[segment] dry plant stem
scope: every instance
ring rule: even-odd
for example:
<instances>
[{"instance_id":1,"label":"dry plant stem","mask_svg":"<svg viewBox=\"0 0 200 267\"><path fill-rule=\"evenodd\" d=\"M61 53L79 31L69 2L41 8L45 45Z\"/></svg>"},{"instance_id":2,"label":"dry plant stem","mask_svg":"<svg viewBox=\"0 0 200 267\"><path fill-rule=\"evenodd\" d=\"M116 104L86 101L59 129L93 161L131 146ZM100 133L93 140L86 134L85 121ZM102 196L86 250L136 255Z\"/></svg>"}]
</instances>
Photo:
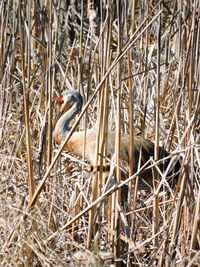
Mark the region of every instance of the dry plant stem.
<instances>
[{"instance_id":1,"label":"dry plant stem","mask_svg":"<svg viewBox=\"0 0 200 267\"><path fill-rule=\"evenodd\" d=\"M84 102L85 101L85 97L82 84L82 75L83 53L83 0L81 0L81 17L80 34L79 51L79 56L77 60L78 60L78 88L79 92L83 95ZM85 158L85 150L86 138L87 120L87 110L86 112L83 121L84 129L84 133L85 131L83 138L83 162ZM86 101L88 100L87 95L88 97L88 91L86 97ZM84 179L82 176L82 183L84 183ZM90 79L90 75L88 75L88 80ZM89 89L89 82L88 85L87 92ZM66 74L67 76L67 71ZM90 66L90 63L89 64Z\"/></svg>"},{"instance_id":2,"label":"dry plant stem","mask_svg":"<svg viewBox=\"0 0 200 267\"><path fill-rule=\"evenodd\" d=\"M121 234L120 233L119 239L129 244L130 248L130 249L127 254L130 254L135 251L142 249L142 247L146 244L150 243L154 237L152 237L144 241L138 245L134 244L136 243L130 239L129 239L125 236ZM113 236L115 236L116 235L116 231L113 230L105 226L103 226L103 230L104 228L107 232ZM161 231L157 233L157 236L159 236L161 232Z\"/></svg>"},{"instance_id":3,"label":"dry plant stem","mask_svg":"<svg viewBox=\"0 0 200 267\"><path fill-rule=\"evenodd\" d=\"M178 234L179 229L181 220L183 204L183 202L185 194L186 181L187 181L186 175L184 172L184 177L183 175L180 191L180 196L178 205L176 211L175 221L174 223L172 237L171 244L171 248L173 249L177 242Z\"/></svg>"},{"instance_id":4,"label":"dry plant stem","mask_svg":"<svg viewBox=\"0 0 200 267\"><path fill-rule=\"evenodd\" d=\"M200 221L199 223L200 217L199 219L200 211L200 190L199 188L198 196L196 202L196 206L195 213L193 221L193 225L192 229L193 229L192 233L190 249L193 250L199 250L199 246L198 242L197 235L199 228Z\"/></svg>"},{"instance_id":5,"label":"dry plant stem","mask_svg":"<svg viewBox=\"0 0 200 267\"><path fill-rule=\"evenodd\" d=\"M122 49L123 51L122 53L118 55L114 61L105 74L91 97L88 101L83 109L74 125L72 127L68 135L60 146L60 147L54 158L51 163L46 172L35 193L28 207L32 207L35 203L37 199L38 196L42 190L44 186L45 182L49 175L49 174L53 167L61 152L73 133L76 128L77 127L80 120L90 104L98 92L99 91L100 91L102 86L109 74L115 66L131 47L147 29L157 18L162 12L161 10L157 15L153 17L153 18L148 24L135 39L131 38L132 41L128 42L130 44L125 46L127 48ZM136 31L133 35L134 36L136 35Z\"/></svg>"},{"instance_id":6,"label":"dry plant stem","mask_svg":"<svg viewBox=\"0 0 200 267\"><path fill-rule=\"evenodd\" d=\"M53 87L52 68L52 26L52 0L50 0L49 11L49 17L50 17L48 33L48 47L47 45L48 61L47 81L48 97L48 103L49 107L48 118L48 137L47 156L47 165L48 167L51 163L52 157L52 95Z\"/></svg>"},{"instance_id":7,"label":"dry plant stem","mask_svg":"<svg viewBox=\"0 0 200 267\"><path fill-rule=\"evenodd\" d=\"M26 129L26 140L27 156L26 161L27 159L28 179L28 183L29 195L30 201L31 201L34 194L34 187L35 189L33 178L33 171L32 160L31 143L30 130L29 111L29 83L27 88L25 79L26 75L25 70L25 56L24 37L23 30L21 13L21 9L19 8L18 12L20 25L20 35L21 47L22 67L22 84L23 88L24 104L25 127ZM29 37L30 39L30 34Z\"/></svg>"},{"instance_id":8,"label":"dry plant stem","mask_svg":"<svg viewBox=\"0 0 200 267\"><path fill-rule=\"evenodd\" d=\"M134 165L134 153L133 149L134 145L134 120L133 122L134 114L134 91L131 79L131 77L128 81L129 93L130 91L129 109L130 131L129 135L130 140L129 155L129 176L132 176L134 173L133 167ZM132 180L129 184L128 199L128 208L130 211L132 207L132 203L134 209L136 208L137 194L137 185L136 181L139 179L136 179L133 188ZM128 68L129 74L131 69L130 62L130 55L128 55ZM132 195L132 191L134 187L134 194L135 196L134 201L135 202L131 201ZM129 216L128 220L129 224L130 227L132 223L132 216Z\"/></svg>"},{"instance_id":9,"label":"dry plant stem","mask_svg":"<svg viewBox=\"0 0 200 267\"><path fill-rule=\"evenodd\" d=\"M81 0L81 22L80 33L80 37L79 50L79 54L80 58L82 56L83 46L83 20L84 22L83 17L84 5L83 0Z\"/></svg>"},{"instance_id":10,"label":"dry plant stem","mask_svg":"<svg viewBox=\"0 0 200 267\"><path fill-rule=\"evenodd\" d=\"M36 50L38 46L38 44L35 38L39 37L38 36L39 31L38 33L39 28L38 27L40 22L39 21L39 13L37 9L37 4L35 0L33 3L33 16L32 20L33 20L32 30L32 34L34 38L32 40L33 49ZM34 64L32 67L34 68Z\"/></svg>"},{"instance_id":11,"label":"dry plant stem","mask_svg":"<svg viewBox=\"0 0 200 267\"><path fill-rule=\"evenodd\" d=\"M123 186L128 183L140 174L146 167L149 163L149 161L147 161L142 167L142 168L138 171L131 177L122 182L118 185L114 185L113 187L108 190L97 199L89 205L81 212L78 214L72 219L67 223L64 225L53 234L47 239L47 242L49 242L56 238L57 235L61 232L66 229L73 223L76 221L92 208L94 207L107 197L117 190L119 190Z\"/></svg>"},{"instance_id":12,"label":"dry plant stem","mask_svg":"<svg viewBox=\"0 0 200 267\"><path fill-rule=\"evenodd\" d=\"M87 235L86 246L87 250L88 249L90 248L91 242L92 233L96 234L96 225L94 225L94 217L96 210L96 208L94 207L90 210L89 211L88 229ZM93 202L94 201L98 198L98 189L97 191L98 185L98 174L97 172L93 174L92 183L91 201ZM95 160L96 164L95 164L97 167L98 163L98 159L99 141L99 135L100 127L98 127L98 133L96 143L96 147L95 152L96 150L95 156Z\"/></svg>"},{"instance_id":13,"label":"dry plant stem","mask_svg":"<svg viewBox=\"0 0 200 267\"><path fill-rule=\"evenodd\" d=\"M121 167L120 158L120 146L121 126L121 62L119 61L117 65L117 112L116 133L115 150L116 160L115 158L116 164L116 185L120 184L121 180L121 174L120 165ZM121 254L120 249L121 243L119 239L121 223L120 220L120 216L118 207L121 203L121 191L120 189L116 191L115 204L115 214L114 218L115 220L114 224L116 231L116 233L114 241L114 252L115 258L119 258ZM122 20L121 15L121 11L122 7L119 0L117 2L118 29L118 54L120 53L122 40L121 37L122 34L121 27ZM118 262L117 265L118 266L122 263Z\"/></svg>"},{"instance_id":14,"label":"dry plant stem","mask_svg":"<svg viewBox=\"0 0 200 267\"><path fill-rule=\"evenodd\" d=\"M98 133L96 138L95 157L95 169L99 164L99 156L97 155L101 154L101 148L100 150L101 145L101 141L102 135L101 131L102 121L101 119L102 117L103 103L102 98L102 89L98 94L98 109L97 113L98 121ZM86 248L89 249L91 245L91 241L92 233L94 237L97 233L97 228L95 222L96 221L98 217L99 214L96 215L96 219L94 216L95 216L96 211L96 207L95 207L90 210L89 211L88 229L87 236L86 244ZM101 188L99 182L99 173L97 172L93 174L92 183L91 202L94 202L99 196L99 189ZM100 49L100 58L102 58L102 56L103 52ZM94 222L94 217L95 219L95 221Z\"/></svg>"},{"instance_id":15,"label":"dry plant stem","mask_svg":"<svg viewBox=\"0 0 200 267\"><path fill-rule=\"evenodd\" d=\"M130 215L128 214L136 213L147 210L153 208L153 205L148 205L150 206L146 206L146 207L134 210L127 213L124 215ZM169 203L174 203L176 199L175 197L174 199L168 200L162 201L164 202L159 202L159 206L163 206Z\"/></svg>"},{"instance_id":16,"label":"dry plant stem","mask_svg":"<svg viewBox=\"0 0 200 267\"><path fill-rule=\"evenodd\" d=\"M78 89L83 96L84 101L88 102L88 97L90 89L90 82L91 78L90 71L88 74L86 95L84 94L83 83L83 66L85 58L84 57L84 46L87 47L87 43L85 44L84 45L83 38L83 24L84 6L84 2L85 1L81 0L81 16L80 35L79 49L78 66ZM83 139L83 157L82 161L83 161L82 165L82 169L84 169L85 154L86 142L86 136L88 119L87 110L86 111L82 120L84 132ZM83 197L81 196L78 207L76 211L76 213L77 213L85 207ZM88 65L91 66L92 41L93 40L89 39L90 31L88 33L88 37L87 42L90 42L90 49L89 60ZM85 182L84 172L82 172L81 186L82 185L83 186ZM86 246L87 248L87 243Z\"/></svg>"},{"instance_id":17,"label":"dry plant stem","mask_svg":"<svg viewBox=\"0 0 200 267\"><path fill-rule=\"evenodd\" d=\"M104 102L103 109L103 116L102 120L103 120L102 124L103 124L102 128L101 147L101 155L104 155L101 158L100 166L105 166L106 162L107 149L108 133L109 132L108 125L109 104L110 95L109 94L109 77L105 80L104 91L103 97L104 95L103 104ZM106 54L105 63L105 67L104 71L105 73L107 68L108 69L111 64L111 37L112 31L111 33L112 25L112 18L110 18L106 30L105 35L106 33L106 43L105 48L107 52ZM100 179L103 178L102 181L101 188L104 188L106 185L106 173L102 172L99 172ZM102 219L103 217L108 218L108 221L110 221L111 217L107 208L104 204ZM110 207L111 203L112 202L108 201Z\"/></svg>"},{"instance_id":18,"label":"dry plant stem","mask_svg":"<svg viewBox=\"0 0 200 267\"><path fill-rule=\"evenodd\" d=\"M161 40L161 14L160 14L157 21L158 25L157 45L157 85L156 89L155 108L155 141L154 158L156 162L159 158L159 124L160 104L160 58L161 50L160 46ZM158 194L154 193L154 202L153 210L153 214L152 233L155 237L158 230L159 211L158 202L159 202L158 198ZM159 181L159 175L157 171L155 173L154 187L154 191L155 193L155 191L157 187L157 182L155 181ZM156 248L158 245L158 240L156 236L153 243L153 244Z\"/></svg>"},{"instance_id":19,"label":"dry plant stem","mask_svg":"<svg viewBox=\"0 0 200 267\"><path fill-rule=\"evenodd\" d=\"M196 256L193 256L187 265L187 267L192 267L200 265L199 264L200 251L199 251L194 255Z\"/></svg>"},{"instance_id":20,"label":"dry plant stem","mask_svg":"<svg viewBox=\"0 0 200 267\"><path fill-rule=\"evenodd\" d=\"M100 170L93 176L91 200L93 201L98 198L105 183L105 175L102 171L104 164L105 166L106 150L107 150L106 146L106 142L108 127L108 115L107 117L108 111L108 80L107 78L100 92L99 92L98 96L99 102L97 115L98 117L98 133L96 143L96 165L100 166ZM109 31L106 35L106 30L110 29L109 27L105 27L105 32L101 35L101 39L99 52L99 56L101 60L101 64L102 68L100 70L102 75L104 74L110 65L110 52L109 54L110 37L111 33ZM87 248L89 248L91 241L92 231L94 236L96 235L97 229L94 223L98 220L101 220L104 215L106 211L102 209L100 210L95 208L89 211L89 217L88 229L87 244ZM104 57L105 51L107 51L105 56Z\"/></svg>"},{"instance_id":21,"label":"dry plant stem","mask_svg":"<svg viewBox=\"0 0 200 267\"><path fill-rule=\"evenodd\" d=\"M128 55L128 77L129 77L127 82L128 84L129 92L130 96L129 103L129 125L130 130L129 134L130 138L129 140L130 145L129 150L129 176L132 176L134 173L134 167L133 169L134 163L134 149L133 151L134 143L134 98L134 90L131 77L131 53L129 50ZM133 188L132 182L129 183L128 200L128 210L131 210L132 205L131 200L131 196ZM129 216L128 218L129 226L131 226L132 216ZM135 16L135 9L134 7L133 9L133 22L134 24ZM136 185L135 183L134 190L135 191L137 191ZM127 38L128 36L128 25L127 27ZM133 4L135 8L135 6L135 1L133 1ZM136 200L135 202L135 204L134 209L136 205ZM134 32L133 30L132 28L132 32Z\"/></svg>"}]
</instances>

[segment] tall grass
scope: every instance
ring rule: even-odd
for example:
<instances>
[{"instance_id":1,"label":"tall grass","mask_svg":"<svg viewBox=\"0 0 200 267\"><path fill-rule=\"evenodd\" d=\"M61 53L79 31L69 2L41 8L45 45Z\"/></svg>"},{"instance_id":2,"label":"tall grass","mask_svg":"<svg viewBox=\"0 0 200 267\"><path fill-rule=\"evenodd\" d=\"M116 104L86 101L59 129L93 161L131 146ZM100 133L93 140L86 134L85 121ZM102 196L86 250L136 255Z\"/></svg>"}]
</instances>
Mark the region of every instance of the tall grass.
<instances>
[{"instance_id":1,"label":"tall grass","mask_svg":"<svg viewBox=\"0 0 200 267\"><path fill-rule=\"evenodd\" d=\"M26 1L2 0L0 4L0 45L1 49L0 68L0 176L1 180L0 195L0 223L1 227L0 254L2 266L22 265L27 266L78 266L107 266L111 264L133 266L196 266L200 264L199 243L199 233L200 191L199 187L200 159L199 151L200 75L199 49L200 37L200 4L198 0L182 1L107 1L51 1ZM155 142L155 152L160 145L172 152L171 165L181 156L181 170L179 182L175 190L168 188L165 172L158 174L161 183L155 183L152 192L138 191L137 184L137 173L133 169L134 157L132 144L129 152L130 157L129 164L120 160L120 137L122 133L129 134L130 143L134 144L134 135L140 135ZM58 148L52 139L52 121L56 111L56 99L61 92L69 89L78 90L83 96L85 105L62 145ZM90 127L96 127L97 135L95 157L96 166L92 166L93 172L86 172L84 168L90 164L69 154L62 149L73 133L82 129L86 132ZM106 159L108 132L115 131L115 153L111 159ZM129 187L127 207L123 199L125 182ZM107 176L103 170L107 162L111 165ZM84 134L83 152L89 141ZM158 156L156 152L151 164L157 162Z\"/></svg>"}]
</instances>

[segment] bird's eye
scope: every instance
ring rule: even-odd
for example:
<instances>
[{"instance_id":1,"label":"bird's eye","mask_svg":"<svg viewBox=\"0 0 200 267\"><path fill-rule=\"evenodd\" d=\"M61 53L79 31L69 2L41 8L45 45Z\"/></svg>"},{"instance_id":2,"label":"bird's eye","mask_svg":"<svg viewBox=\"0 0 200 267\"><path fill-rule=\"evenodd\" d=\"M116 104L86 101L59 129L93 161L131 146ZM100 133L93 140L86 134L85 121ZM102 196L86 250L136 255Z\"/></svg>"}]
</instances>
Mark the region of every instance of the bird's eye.
<instances>
[{"instance_id":1,"label":"bird's eye","mask_svg":"<svg viewBox=\"0 0 200 267\"><path fill-rule=\"evenodd\" d=\"M57 104L61 104L59 105L63 104L64 100L63 102L63 95L60 95L58 98L57 102L59 103Z\"/></svg>"}]
</instances>

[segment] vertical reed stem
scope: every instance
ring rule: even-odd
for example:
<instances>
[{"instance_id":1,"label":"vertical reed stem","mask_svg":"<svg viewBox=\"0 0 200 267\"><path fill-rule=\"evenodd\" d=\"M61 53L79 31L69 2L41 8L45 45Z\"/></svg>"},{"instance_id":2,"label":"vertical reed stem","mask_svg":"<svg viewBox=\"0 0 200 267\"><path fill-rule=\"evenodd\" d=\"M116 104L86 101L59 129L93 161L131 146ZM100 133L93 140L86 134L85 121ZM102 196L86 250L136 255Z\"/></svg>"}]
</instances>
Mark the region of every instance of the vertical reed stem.
<instances>
[{"instance_id":1,"label":"vertical reed stem","mask_svg":"<svg viewBox=\"0 0 200 267\"><path fill-rule=\"evenodd\" d=\"M30 64L29 66L30 60L30 26L29 29L28 44L29 42L28 50L29 52L27 58L29 63L25 68L25 44L24 39L25 41L24 34L24 28L22 24L22 20L21 7L19 4L18 15L19 15L20 35L20 43L22 63L22 83L23 89L24 109L25 124L26 134L26 142L27 156L26 161L27 159L28 179L28 185L30 201L31 201L34 194L34 187L35 189L33 178L33 169L32 160L31 141L30 130L29 109L29 98L30 74L28 75L29 79L28 81L29 83L27 87L26 82L26 77L27 71L29 74L30 68ZM30 12L30 7L28 9Z\"/></svg>"}]
</instances>

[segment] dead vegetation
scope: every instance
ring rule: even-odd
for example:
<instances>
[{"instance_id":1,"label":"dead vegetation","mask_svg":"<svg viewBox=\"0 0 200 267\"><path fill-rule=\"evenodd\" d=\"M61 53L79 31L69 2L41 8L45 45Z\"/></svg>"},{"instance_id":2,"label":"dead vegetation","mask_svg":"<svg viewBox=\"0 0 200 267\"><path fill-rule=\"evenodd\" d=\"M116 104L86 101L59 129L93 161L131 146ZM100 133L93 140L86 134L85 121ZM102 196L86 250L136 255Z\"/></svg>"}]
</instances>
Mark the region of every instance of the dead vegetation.
<instances>
[{"instance_id":1,"label":"dead vegetation","mask_svg":"<svg viewBox=\"0 0 200 267\"><path fill-rule=\"evenodd\" d=\"M199 243L200 215L200 156L199 152L200 138L200 63L199 58L200 42L200 4L198 0L182 1L127 1L82 1L51 1L1 0L0 5L0 45L1 49L0 66L0 206L0 257L2 266L112 266L174 266L198 266L200 262ZM107 131L112 130L116 132L116 153L110 163L116 170L115 185L106 191L106 175L101 172L85 172L82 160L76 159L58 149L52 140L52 121L55 109L57 96L64 90L73 89L80 91L84 98L85 110L78 118L81 122L76 124L76 130L96 127L99 134L97 145L97 154L105 155ZM165 174L161 173L160 177L163 188L159 193L156 187L150 192L134 192L136 177L130 165L121 169L118 148L120 141L120 132L144 136L163 146L169 151L173 152L172 162L181 156L182 164L179 182L176 190L169 189L165 181ZM123 182L120 178L123 171L128 172L127 184L132 190L126 207L121 207L120 194ZM97 164L103 166L106 162L97 156ZM112 166L108 177L113 178Z\"/></svg>"}]
</instances>

